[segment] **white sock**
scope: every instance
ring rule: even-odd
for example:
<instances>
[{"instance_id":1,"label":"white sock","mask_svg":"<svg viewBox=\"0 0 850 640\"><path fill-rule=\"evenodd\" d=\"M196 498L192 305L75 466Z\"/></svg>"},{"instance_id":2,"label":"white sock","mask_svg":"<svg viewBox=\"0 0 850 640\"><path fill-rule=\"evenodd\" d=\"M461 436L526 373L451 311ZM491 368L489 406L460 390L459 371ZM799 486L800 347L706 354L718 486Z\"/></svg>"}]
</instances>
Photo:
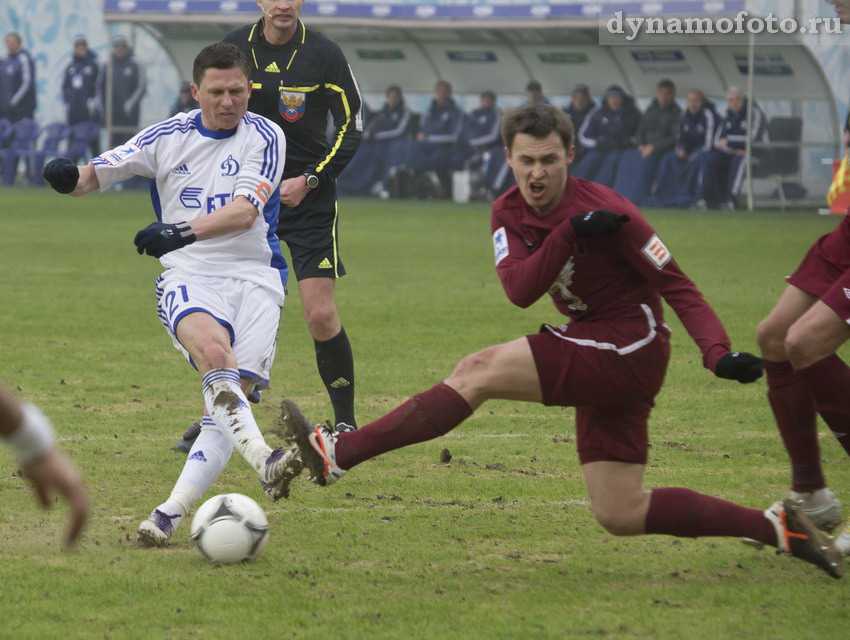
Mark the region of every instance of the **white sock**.
<instances>
[{"instance_id":1,"label":"white sock","mask_svg":"<svg viewBox=\"0 0 850 640\"><path fill-rule=\"evenodd\" d=\"M172 519L172 525L176 529L181 519L189 513L193 507L215 481L226 466L232 454L233 446L230 437L219 430L209 415L205 415L202 420L202 429L191 449L182 471L168 499L156 508L169 516L177 516Z\"/></svg>"},{"instance_id":2,"label":"white sock","mask_svg":"<svg viewBox=\"0 0 850 640\"><path fill-rule=\"evenodd\" d=\"M207 411L219 429L230 436L233 444L242 456L257 472L261 470L272 449L266 444L261 432L254 419L247 399L241 388L238 370L221 368L209 371L202 379L204 397Z\"/></svg>"}]
</instances>

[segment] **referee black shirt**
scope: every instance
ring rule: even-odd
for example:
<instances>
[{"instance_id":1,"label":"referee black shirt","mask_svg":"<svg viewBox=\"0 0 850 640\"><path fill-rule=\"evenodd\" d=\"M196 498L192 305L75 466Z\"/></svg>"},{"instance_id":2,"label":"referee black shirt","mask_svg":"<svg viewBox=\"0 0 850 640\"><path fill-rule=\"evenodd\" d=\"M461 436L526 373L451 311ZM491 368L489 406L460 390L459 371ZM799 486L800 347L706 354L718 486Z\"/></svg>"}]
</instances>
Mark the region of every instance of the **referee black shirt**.
<instances>
[{"instance_id":1,"label":"referee black shirt","mask_svg":"<svg viewBox=\"0 0 850 640\"><path fill-rule=\"evenodd\" d=\"M229 33L223 40L234 44L244 51L253 67L252 88L248 109L274 121L282 128L286 137L286 158L283 179L297 177L307 171L317 174L322 184L326 184L329 177L335 179L355 154L362 134L361 98L355 78L338 44L322 34L307 28L300 20L294 36L288 43L281 45L268 44L263 35L263 19L254 24L243 26ZM327 136L327 112L331 110L335 131L329 143Z\"/></svg>"}]
</instances>

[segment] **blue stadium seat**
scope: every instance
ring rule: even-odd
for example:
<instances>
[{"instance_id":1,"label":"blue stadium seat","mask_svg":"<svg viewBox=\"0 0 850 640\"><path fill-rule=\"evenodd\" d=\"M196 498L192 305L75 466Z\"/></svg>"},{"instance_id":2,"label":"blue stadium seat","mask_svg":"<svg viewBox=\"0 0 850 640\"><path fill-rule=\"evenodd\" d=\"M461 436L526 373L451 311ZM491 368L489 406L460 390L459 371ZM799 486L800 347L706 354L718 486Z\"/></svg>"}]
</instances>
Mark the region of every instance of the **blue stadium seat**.
<instances>
[{"instance_id":1,"label":"blue stadium seat","mask_svg":"<svg viewBox=\"0 0 850 640\"><path fill-rule=\"evenodd\" d=\"M81 158L89 159L89 150L91 141L100 134L100 126L97 122L91 121L79 122L69 127L67 153L67 157L75 163Z\"/></svg>"},{"instance_id":2,"label":"blue stadium seat","mask_svg":"<svg viewBox=\"0 0 850 640\"><path fill-rule=\"evenodd\" d=\"M42 168L46 161L61 155L60 151L60 147L67 137L69 129L66 123L62 122L54 122L43 127L41 134L41 144L39 148L29 151L27 155L30 159L29 166L29 180L31 185L39 185L43 184L43 179L41 173Z\"/></svg>"},{"instance_id":3,"label":"blue stadium seat","mask_svg":"<svg viewBox=\"0 0 850 640\"><path fill-rule=\"evenodd\" d=\"M9 120L4 118L5 119L0 119L0 148L6 147L7 143L7 139L11 131L12 124Z\"/></svg>"},{"instance_id":4,"label":"blue stadium seat","mask_svg":"<svg viewBox=\"0 0 850 640\"><path fill-rule=\"evenodd\" d=\"M19 159L26 156L34 147L39 131L37 123L31 119L23 119L14 123L11 128L9 146L0 150L0 161L2 161L2 175L4 184L9 185L14 184Z\"/></svg>"}]
</instances>

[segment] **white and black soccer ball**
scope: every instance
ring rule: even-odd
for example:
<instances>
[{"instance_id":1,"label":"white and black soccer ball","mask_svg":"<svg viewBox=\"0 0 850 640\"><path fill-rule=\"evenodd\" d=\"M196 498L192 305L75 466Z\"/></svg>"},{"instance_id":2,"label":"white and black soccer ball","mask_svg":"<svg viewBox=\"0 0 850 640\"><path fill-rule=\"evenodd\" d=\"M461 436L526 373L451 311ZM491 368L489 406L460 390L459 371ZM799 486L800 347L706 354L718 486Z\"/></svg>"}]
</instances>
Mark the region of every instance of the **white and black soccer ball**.
<instances>
[{"instance_id":1,"label":"white and black soccer ball","mask_svg":"<svg viewBox=\"0 0 850 640\"><path fill-rule=\"evenodd\" d=\"M220 494L203 503L192 519L190 536L195 542L202 556L209 562L227 564L252 561L258 557L268 542L268 519L264 511L253 499L239 493Z\"/></svg>"}]
</instances>

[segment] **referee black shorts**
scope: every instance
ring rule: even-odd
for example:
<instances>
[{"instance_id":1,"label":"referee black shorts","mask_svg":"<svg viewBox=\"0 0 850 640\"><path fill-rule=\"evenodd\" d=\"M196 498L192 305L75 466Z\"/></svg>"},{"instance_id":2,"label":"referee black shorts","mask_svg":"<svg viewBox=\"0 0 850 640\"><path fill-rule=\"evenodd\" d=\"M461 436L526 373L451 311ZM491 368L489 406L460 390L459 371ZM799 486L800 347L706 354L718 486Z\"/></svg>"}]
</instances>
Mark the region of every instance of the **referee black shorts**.
<instances>
[{"instance_id":1,"label":"referee black shorts","mask_svg":"<svg viewBox=\"0 0 850 640\"><path fill-rule=\"evenodd\" d=\"M335 183L323 185L307 194L302 202L296 207L281 205L281 209L277 232L278 237L287 244L291 257L291 266L298 281L315 277L338 278L343 276L346 272L339 255L338 242L338 216Z\"/></svg>"}]
</instances>

